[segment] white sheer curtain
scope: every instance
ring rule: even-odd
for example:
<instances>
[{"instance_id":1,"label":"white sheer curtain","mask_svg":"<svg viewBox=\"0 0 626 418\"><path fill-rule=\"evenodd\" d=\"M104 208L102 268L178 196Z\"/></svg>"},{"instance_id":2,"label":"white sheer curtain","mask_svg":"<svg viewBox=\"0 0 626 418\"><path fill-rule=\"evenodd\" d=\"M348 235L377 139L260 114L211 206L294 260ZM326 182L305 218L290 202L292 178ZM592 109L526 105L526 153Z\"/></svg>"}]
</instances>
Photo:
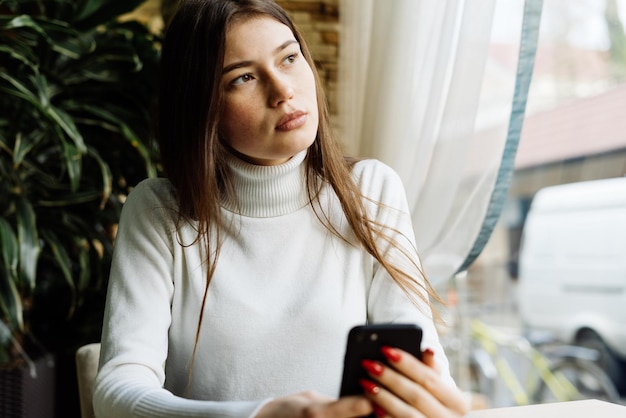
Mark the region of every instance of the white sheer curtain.
<instances>
[{"instance_id":1,"label":"white sheer curtain","mask_svg":"<svg viewBox=\"0 0 626 418\"><path fill-rule=\"evenodd\" d=\"M496 16L508 19L504 23L510 34L520 36L524 4L520 0L340 0L341 31L339 73L340 134L349 154L380 159L394 168L403 179L412 213L418 246L426 273L436 286L449 279L462 265L475 244L487 212L502 158L516 83L516 72L495 68L491 77L486 77L489 49ZM486 128L491 128L488 136L479 134Z\"/></svg>"}]
</instances>

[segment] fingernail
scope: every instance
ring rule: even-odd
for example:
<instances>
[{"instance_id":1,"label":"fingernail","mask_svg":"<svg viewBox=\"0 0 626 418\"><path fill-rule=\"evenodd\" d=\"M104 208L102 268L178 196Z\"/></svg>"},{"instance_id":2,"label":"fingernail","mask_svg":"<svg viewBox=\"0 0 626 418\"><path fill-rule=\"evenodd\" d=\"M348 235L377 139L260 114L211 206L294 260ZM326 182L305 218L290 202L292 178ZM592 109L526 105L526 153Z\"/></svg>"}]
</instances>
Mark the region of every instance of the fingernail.
<instances>
[{"instance_id":1,"label":"fingernail","mask_svg":"<svg viewBox=\"0 0 626 418\"><path fill-rule=\"evenodd\" d=\"M368 380L364 379L360 379L359 383L365 391L366 392L370 394L375 395L379 393L380 389L376 384Z\"/></svg>"},{"instance_id":2,"label":"fingernail","mask_svg":"<svg viewBox=\"0 0 626 418\"><path fill-rule=\"evenodd\" d=\"M391 347L385 346L381 348L381 350L383 354L388 360L392 362L396 362L400 361L401 357L401 353L396 349Z\"/></svg>"},{"instance_id":3,"label":"fingernail","mask_svg":"<svg viewBox=\"0 0 626 418\"><path fill-rule=\"evenodd\" d=\"M434 356L434 351L430 348L426 348L423 352L423 354L427 355Z\"/></svg>"},{"instance_id":4,"label":"fingernail","mask_svg":"<svg viewBox=\"0 0 626 418\"><path fill-rule=\"evenodd\" d=\"M374 412L377 417L385 417L387 414L385 410L379 406L378 405L374 405L373 410L374 408Z\"/></svg>"},{"instance_id":5,"label":"fingernail","mask_svg":"<svg viewBox=\"0 0 626 418\"><path fill-rule=\"evenodd\" d=\"M373 361L367 360L363 360L361 364L362 364L363 368L373 375L375 376L379 376L383 373L384 369L384 367L379 363Z\"/></svg>"}]
</instances>

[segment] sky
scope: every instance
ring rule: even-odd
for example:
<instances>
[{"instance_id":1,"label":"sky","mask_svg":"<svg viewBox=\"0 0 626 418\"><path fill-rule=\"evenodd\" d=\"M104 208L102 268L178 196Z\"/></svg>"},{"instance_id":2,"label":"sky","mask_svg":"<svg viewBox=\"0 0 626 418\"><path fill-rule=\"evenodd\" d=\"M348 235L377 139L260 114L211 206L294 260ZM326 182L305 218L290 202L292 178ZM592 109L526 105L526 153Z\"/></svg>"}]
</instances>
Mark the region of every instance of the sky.
<instances>
[{"instance_id":1,"label":"sky","mask_svg":"<svg viewBox=\"0 0 626 418\"><path fill-rule=\"evenodd\" d=\"M588 49L607 49L609 45L606 26L603 16L606 0L544 0L540 35L542 42L559 41L564 41L573 46ZM523 7L523 0L496 0L496 6L493 33L492 37L495 42L515 42L518 37L518 33L511 33L511 28L518 28L520 24L511 24L515 19L519 19L520 11ZM619 13L624 26L626 27L626 0L617 0Z\"/></svg>"}]
</instances>

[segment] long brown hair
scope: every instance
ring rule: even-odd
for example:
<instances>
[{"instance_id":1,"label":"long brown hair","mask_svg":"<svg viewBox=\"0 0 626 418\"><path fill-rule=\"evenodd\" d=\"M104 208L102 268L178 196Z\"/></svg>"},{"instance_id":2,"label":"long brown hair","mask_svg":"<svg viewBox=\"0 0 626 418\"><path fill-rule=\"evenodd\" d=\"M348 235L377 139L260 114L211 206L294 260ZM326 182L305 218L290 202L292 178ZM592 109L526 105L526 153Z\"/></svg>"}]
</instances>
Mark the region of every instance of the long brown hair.
<instances>
[{"instance_id":1,"label":"long brown hair","mask_svg":"<svg viewBox=\"0 0 626 418\"><path fill-rule=\"evenodd\" d=\"M310 52L302 36L285 11L271 0L185 0L169 26L163 45L158 124L159 144L164 168L176 191L179 208L179 222L194 221L198 229L197 241L206 247L208 256L207 277L192 359L195 354L209 285L219 253L223 222L219 203L225 198L232 198L234 193L225 156L228 151L223 145L218 128L223 99L220 84L226 31L233 19L245 19L257 16L269 16L290 28L300 45L303 55L311 67L315 76L319 117L319 125L317 135L306 156L306 184L311 204L320 221L333 233L341 237L318 204L316 197L322 185L328 184L335 192L358 243L385 268L402 289L416 302L420 299L429 307L428 296L437 297L428 282L420 280L385 258L377 244L381 239L400 249L399 245L388 237L384 226L371 221L367 215L363 196L352 178L351 171L355 161L344 157L339 143L333 136L326 99ZM417 252L410 254L401 250L419 271ZM218 241L209 243L209 237Z\"/></svg>"}]
</instances>

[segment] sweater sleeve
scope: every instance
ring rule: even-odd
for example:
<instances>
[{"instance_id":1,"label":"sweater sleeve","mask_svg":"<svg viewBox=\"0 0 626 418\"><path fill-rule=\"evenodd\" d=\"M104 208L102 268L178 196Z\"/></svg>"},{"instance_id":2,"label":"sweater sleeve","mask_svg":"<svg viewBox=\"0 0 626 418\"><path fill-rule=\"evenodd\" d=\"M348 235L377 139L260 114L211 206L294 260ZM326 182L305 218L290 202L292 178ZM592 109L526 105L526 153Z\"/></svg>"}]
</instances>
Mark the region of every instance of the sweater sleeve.
<instances>
[{"instance_id":1,"label":"sweater sleeve","mask_svg":"<svg viewBox=\"0 0 626 418\"><path fill-rule=\"evenodd\" d=\"M173 203L169 183L163 180L147 180L138 185L128 198L123 209L116 239L104 317L100 363L94 390L94 409L98 418L120 418L143 417L163 418L194 417L252 417L265 402L218 402L186 399L176 396L164 388L165 376L164 367L168 352L168 332L171 321L171 304L174 287L172 277L174 265L173 254L176 238Z\"/></svg>"},{"instance_id":2,"label":"sweater sleeve","mask_svg":"<svg viewBox=\"0 0 626 418\"><path fill-rule=\"evenodd\" d=\"M355 166L354 173L357 183L366 199L365 201L369 216L379 225L383 225L383 233L399 246L392 247L386 239L379 239L378 245L384 256L394 264L411 275L417 284L417 289L421 296L409 297L378 262L374 262L373 276L367 300L368 322L373 323L393 322L398 323L415 323L423 329L422 349L429 348L435 352L435 360L439 367L443 378L450 384L454 384L449 369L449 363L438 336L425 286L425 279L422 274L415 237L405 191L400 177L391 168L376 160L363 160Z\"/></svg>"}]
</instances>

